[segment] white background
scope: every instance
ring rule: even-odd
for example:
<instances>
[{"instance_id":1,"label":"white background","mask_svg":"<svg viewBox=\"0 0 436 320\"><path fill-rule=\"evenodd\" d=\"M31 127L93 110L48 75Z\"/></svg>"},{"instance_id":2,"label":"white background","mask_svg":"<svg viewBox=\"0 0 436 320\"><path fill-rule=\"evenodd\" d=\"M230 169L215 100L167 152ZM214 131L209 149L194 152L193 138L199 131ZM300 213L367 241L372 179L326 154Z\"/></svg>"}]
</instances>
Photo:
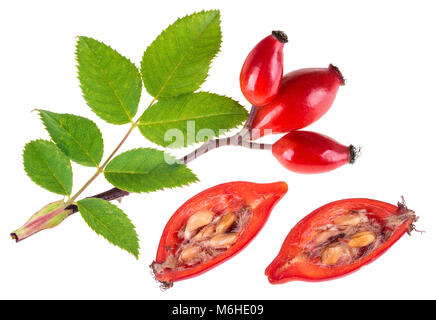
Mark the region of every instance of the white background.
<instances>
[{"instance_id":1,"label":"white background","mask_svg":"<svg viewBox=\"0 0 436 320\"><path fill-rule=\"evenodd\" d=\"M164 299L233 298L238 299L435 298L435 231L436 221L435 198L435 88L436 58L434 3L430 1L253 1L76 1L68 3L57 1L3 1L0 6L0 57L1 151L0 298L119 298ZM139 65L142 53L158 34L178 17L203 9L221 9L223 40L221 53L215 60L203 89L233 97L248 107L239 89L238 77L241 66L249 50L273 29L281 29L287 32L290 41L285 48L285 72L304 67L326 67L330 62L338 65L347 80L346 87L341 87L332 109L309 129L326 134L345 144L363 145L363 154L356 164L322 175L299 175L282 168L269 152L232 147L215 150L189 165L202 181L184 189L128 196L120 205L136 224L142 252L139 261L95 234L76 213L55 229L42 232L18 244L9 239L9 233L22 224L43 205L59 198L32 183L23 170L21 155L24 144L34 138L49 138L33 109L40 108L86 116L97 122L104 135L106 155L117 143L128 127L110 125L97 118L86 105L78 85L74 56L76 36L87 35L107 43ZM299 220L316 208L331 201L351 197L366 197L395 203L402 194L420 217L417 227L427 232L403 238L378 260L354 274L338 280L319 283L293 282L272 287L263 274L265 268L275 256L288 232ZM149 273L148 266L153 260L161 233L169 217L185 201L200 191L217 184L237 180L268 182L286 180L290 191L277 206L259 236L239 255L202 276L177 283L168 291L162 293ZM95 170L73 164L76 191ZM122 149L151 145L137 131ZM87 196L106 189L110 185L102 177L89 188ZM142 108L151 99L143 89ZM183 155L189 150L180 150L172 154Z\"/></svg>"}]
</instances>

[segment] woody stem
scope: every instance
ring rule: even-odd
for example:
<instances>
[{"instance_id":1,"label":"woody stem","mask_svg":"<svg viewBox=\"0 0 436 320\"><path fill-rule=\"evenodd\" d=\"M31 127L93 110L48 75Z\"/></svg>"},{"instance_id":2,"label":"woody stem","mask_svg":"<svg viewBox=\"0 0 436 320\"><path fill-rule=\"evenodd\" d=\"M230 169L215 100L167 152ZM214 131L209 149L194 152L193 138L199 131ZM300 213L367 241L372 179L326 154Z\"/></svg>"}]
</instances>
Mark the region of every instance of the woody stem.
<instances>
[{"instance_id":1,"label":"woody stem","mask_svg":"<svg viewBox=\"0 0 436 320\"><path fill-rule=\"evenodd\" d=\"M186 164L196 159L211 150L225 146L238 146L245 147L251 149L267 150L271 150L272 146L273 145L269 144L257 143L245 140L244 141L243 134L239 133L231 137L215 139L207 141L201 146L195 150L183 157L179 159L179 162ZM92 198L100 198L109 201L122 198L130 194L129 192L116 188L112 188L102 193L92 196ZM72 205L67 208L72 209L72 213L78 212L77 207L78 206Z\"/></svg>"}]
</instances>

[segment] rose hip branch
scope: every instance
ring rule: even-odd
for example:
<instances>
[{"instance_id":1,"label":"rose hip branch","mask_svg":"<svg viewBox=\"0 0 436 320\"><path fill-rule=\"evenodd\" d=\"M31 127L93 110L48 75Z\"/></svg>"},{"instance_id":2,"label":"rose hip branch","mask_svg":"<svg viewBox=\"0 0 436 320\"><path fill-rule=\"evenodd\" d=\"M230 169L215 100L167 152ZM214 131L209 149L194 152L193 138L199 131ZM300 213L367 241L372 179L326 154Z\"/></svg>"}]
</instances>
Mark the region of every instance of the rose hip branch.
<instances>
[{"instance_id":1,"label":"rose hip branch","mask_svg":"<svg viewBox=\"0 0 436 320\"><path fill-rule=\"evenodd\" d=\"M226 146L235 146L258 150L269 150L281 165L290 171L302 174L324 173L355 162L360 150L352 145L342 144L324 134L301 130L318 120L329 110L345 80L339 69L331 64L326 68L303 68L283 74L283 51L288 39L283 31L274 31L258 43L249 53L239 74L240 90L252 107L247 120L247 110L235 100L218 94L197 91L206 78L210 63L219 51L221 40L219 10L209 10L186 16L167 28L144 52L140 70L129 60L108 46L92 38L79 37L76 53L81 86L86 102L99 117L112 124L131 124L129 131L101 166L104 150L103 139L99 129L93 121L79 116L37 110L52 140L33 140L24 147L23 160L26 173L36 184L65 198L46 205L32 216L22 227L11 233L11 237L17 242L45 229L56 227L67 217L79 211L86 223L99 235L138 258L139 252L139 238L131 221L121 209L108 201L119 200L133 192L149 192L188 185L199 180L186 165L211 150ZM232 181L207 189L188 200L170 218L162 234L155 259L151 265L154 276L166 289L175 282L197 276L228 260L246 247L265 225L272 210L288 190L286 182L259 184L241 181ZM357 198L336 201L319 208L301 220L290 232L278 254L265 271L270 283L275 284L296 280L311 281L329 280L349 274L379 257L406 233L413 230L417 216L401 202L396 206L376 200ZM198 127L212 133L201 146L179 159L154 148L136 148L117 155L120 148L136 127L147 140L167 148L164 132L178 130L182 148L207 138L190 139L191 132L180 129L194 119L198 121ZM73 174L70 160L98 170L76 193L72 193ZM87 198L77 199L101 173L114 188ZM141 116L135 120L143 86L153 98ZM272 145L254 141L268 134L282 134ZM245 121L243 129L233 136L220 138L224 133L241 125ZM185 38L185 32L197 34Z\"/></svg>"}]
</instances>

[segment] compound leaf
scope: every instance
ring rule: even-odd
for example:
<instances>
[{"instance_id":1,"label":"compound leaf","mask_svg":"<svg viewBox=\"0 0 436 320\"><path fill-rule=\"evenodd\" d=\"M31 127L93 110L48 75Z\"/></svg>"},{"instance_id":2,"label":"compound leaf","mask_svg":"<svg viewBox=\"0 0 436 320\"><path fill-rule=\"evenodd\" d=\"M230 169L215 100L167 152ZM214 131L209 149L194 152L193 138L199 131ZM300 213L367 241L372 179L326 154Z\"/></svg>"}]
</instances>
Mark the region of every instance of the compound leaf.
<instances>
[{"instance_id":1,"label":"compound leaf","mask_svg":"<svg viewBox=\"0 0 436 320\"><path fill-rule=\"evenodd\" d=\"M87 103L91 108L99 117L108 122L114 124L122 124L131 122L137 111L142 88L141 78L138 70L135 65L126 58L110 47L98 41L88 37L81 36L78 41L76 54L78 63L78 73L83 95Z\"/></svg>"},{"instance_id":2,"label":"compound leaf","mask_svg":"<svg viewBox=\"0 0 436 320\"><path fill-rule=\"evenodd\" d=\"M66 155L52 142L44 140L34 140L25 145L23 156L23 161L25 170L30 179L40 186L54 193L65 195L70 195L72 190L73 175L70 162Z\"/></svg>"},{"instance_id":3,"label":"compound leaf","mask_svg":"<svg viewBox=\"0 0 436 320\"><path fill-rule=\"evenodd\" d=\"M245 108L235 101L227 97L205 92L200 92L167 99L160 100L146 110L140 118L139 129L144 136L151 141L159 145L166 147L185 147L191 144L216 137L228 130L237 126L247 119L248 114ZM172 141L174 137L176 141Z\"/></svg>"},{"instance_id":4,"label":"compound leaf","mask_svg":"<svg viewBox=\"0 0 436 320\"><path fill-rule=\"evenodd\" d=\"M139 240L133 224L126 214L118 207L102 199L96 198L87 198L76 202L81 215L91 229L108 240L111 243L125 250L138 258L139 252Z\"/></svg>"},{"instance_id":5,"label":"compound leaf","mask_svg":"<svg viewBox=\"0 0 436 320\"><path fill-rule=\"evenodd\" d=\"M209 11L204 11L186 16L178 20L162 32L156 39L146 50L143 56L141 66L141 72L144 84L148 92L153 96L157 98L173 97L179 95L193 92L198 89L205 80L212 60L218 52L221 44L220 13L217 9Z\"/></svg>"},{"instance_id":6,"label":"compound leaf","mask_svg":"<svg viewBox=\"0 0 436 320\"><path fill-rule=\"evenodd\" d=\"M60 114L39 109L39 113L44 124L51 137L58 147L72 160L84 166L93 166L98 167L103 155L103 139L100 131L94 122L86 118L70 114Z\"/></svg>"},{"instance_id":7,"label":"compound leaf","mask_svg":"<svg viewBox=\"0 0 436 320\"><path fill-rule=\"evenodd\" d=\"M123 153L114 158L106 167L104 171L104 175L109 182L120 189L132 192L150 192L167 188L171 188L189 184L198 180L196 176L185 165L178 163L175 158L161 151L148 148L138 148Z\"/></svg>"}]
</instances>

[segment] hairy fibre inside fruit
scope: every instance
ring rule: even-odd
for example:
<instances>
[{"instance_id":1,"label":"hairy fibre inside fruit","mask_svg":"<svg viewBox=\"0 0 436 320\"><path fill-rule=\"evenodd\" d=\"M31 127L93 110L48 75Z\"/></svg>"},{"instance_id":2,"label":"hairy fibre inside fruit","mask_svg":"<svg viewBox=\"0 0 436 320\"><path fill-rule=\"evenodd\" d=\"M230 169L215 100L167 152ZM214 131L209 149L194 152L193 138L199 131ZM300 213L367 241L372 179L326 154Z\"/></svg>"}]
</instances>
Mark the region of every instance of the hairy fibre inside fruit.
<instances>
[{"instance_id":1,"label":"hairy fibre inside fruit","mask_svg":"<svg viewBox=\"0 0 436 320\"><path fill-rule=\"evenodd\" d=\"M298 256L293 258L294 262L304 259L313 264L325 267L347 265L352 263L368 255L379 247L390 238L395 230L403 223L408 220L413 222L417 219L413 211L409 210L404 204L399 204L397 213L386 218L382 219L378 218L369 210L365 209L348 211L335 217L325 225L320 226L314 231L310 241L305 245L302 251ZM411 230L414 224L411 224Z\"/></svg>"},{"instance_id":2,"label":"hairy fibre inside fruit","mask_svg":"<svg viewBox=\"0 0 436 320\"><path fill-rule=\"evenodd\" d=\"M164 262L160 263L153 263L152 268L156 274L162 273L169 270L174 271L187 269L199 264L205 263L215 257L222 254L234 245L246 228L252 216L252 211L250 207L242 204L237 209L229 211L217 212L206 210L199 211L191 215L185 225L178 231L177 236L180 241L177 247L172 249Z\"/></svg>"}]
</instances>

